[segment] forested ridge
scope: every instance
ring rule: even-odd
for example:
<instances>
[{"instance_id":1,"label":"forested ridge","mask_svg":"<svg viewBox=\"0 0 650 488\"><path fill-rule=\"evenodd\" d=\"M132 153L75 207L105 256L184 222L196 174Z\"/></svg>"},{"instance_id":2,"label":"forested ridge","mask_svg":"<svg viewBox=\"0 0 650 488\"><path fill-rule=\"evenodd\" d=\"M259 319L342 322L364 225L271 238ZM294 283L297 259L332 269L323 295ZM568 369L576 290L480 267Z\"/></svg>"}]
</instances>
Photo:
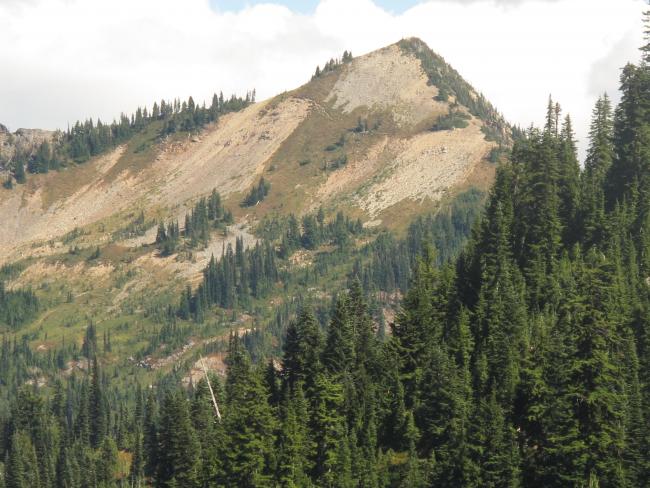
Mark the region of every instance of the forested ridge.
<instances>
[{"instance_id":1,"label":"forested ridge","mask_svg":"<svg viewBox=\"0 0 650 488\"><path fill-rule=\"evenodd\" d=\"M3 184L5 188L12 189L14 180L18 185L26 182L26 173L46 173L51 170L58 170L76 163L83 163L124 143L153 124L158 124L157 130L159 138L178 132L191 132L199 130L207 124L216 121L222 115L240 110L255 102L255 90L246 93L245 98L234 95L225 99L223 93L213 95L210 106L196 104L191 95L186 102L179 100L154 102L150 110L139 107L130 117L123 113L111 123L104 123L99 119L95 120L91 119L76 122L65 131L56 131L51 141L45 140L35 148L22 148L16 152L10 161L2 161L10 171L9 177ZM141 151L145 147L135 148Z\"/></svg>"},{"instance_id":2,"label":"forested ridge","mask_svg":"<svg viewBox=\"0 0 650 488\"><path fill-rule=\"evenodd\" d=\"M47 389L17 380L18 363L29 355L25 344L4 340L0 352L0 370L13 406L3 414L0 447L3 457L1 484L7 488L145 486L170 487L549 487L644 487L650 476L650 110L650 43L639 65L626 65L621 74L621 102L615 110L604 94L594 108L585 167L579 166L570 117L562 117L560 105L549 100L544 128L531 128L516 139L508 163L500 165L483 214L459 257L440 260L424 222L413 228L405 242L382 241L365 249L369 258L355 265L346 290L333 298L325 327L307 299L284 332L279 355L254 362L246 345L248 337L229 336L226 379L211 378L223 419L217 419L205 380L186 389L170 379L149 387L134 385L128 390L114 388L100 357L111 347L107 337L101 349L91 324L79 354L86 360L86 373L63 378ZM268 241L246 252L238 241L236 251L219 262L211 262L196 293L186 292L172 315L185 314L200 323L200 311L255 296L250 264L261 264L265 287L277 281L276 251ZM392 289L411 278L400 312L386 334L381 334L370 306L373 289ZM319 217L309 216L300 234L296 221L266 226L285 245L309 249L309 227L319 228ZM222 218L224 211L215 195L197 207L198 229ZM338 219L343 238L362 230L342 216L315 235L336 242ZM161 226L159 245L164 245L170 230ZM404 272L404 262L414 265L410 273Z\"/></svg>"}]
</instances>

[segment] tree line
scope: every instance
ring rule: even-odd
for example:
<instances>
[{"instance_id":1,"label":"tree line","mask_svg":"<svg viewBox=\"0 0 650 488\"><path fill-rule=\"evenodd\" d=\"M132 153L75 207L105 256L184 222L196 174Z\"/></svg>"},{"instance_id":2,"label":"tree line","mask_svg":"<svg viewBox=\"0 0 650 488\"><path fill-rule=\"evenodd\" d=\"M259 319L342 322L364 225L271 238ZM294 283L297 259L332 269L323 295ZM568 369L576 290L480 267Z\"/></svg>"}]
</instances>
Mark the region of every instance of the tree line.
<instances>
[{"instance_id":1,"label":"tree line","mask_svg":"<svg viewBox=\"0 0 650 488\"><path fill-rule=\"evenodd\" d=\"M440 56L427 47L421 40L412 38L400 41L398 45L405 53L415 56L420 62L429 79L429 83L438 89L437 101L448 102L450 97L454 97L453 103L458 103L468 108L469 112L483 121L485 125L482 130L486 133L487 137L500 143L507 143L511 133L516 136L520 135L520 129L510 126L503 117L482 94L478 93L472 86L463 79L461 75ZM461 125L465 123L462 117L454 116L437 122L443 125L444 130L454 127L454 123Z\"/></svg>"},{"instance_id":2,"label":"tree line","mask_svg":"<svg viewBox=\"0 0 650 488\"><path fill-rule=\"evenodd\" d=\"M337 70L339 67L352 61L353 57L352 53L346 50L340 59L338 58L336 59L332 58L324 64L322 70L319 65L316 68L314 74L311 79L313 80L333 71Z\"/></svg>"},{"instance_id":3,"label":"tree line","mask_svg":"<svg viewBox=\"0 0 650 488\"><path fill-rule=\"evenodd\" d=\"M206 124L216 121L221 115L231 112L238 111L255 102L255 90L246 93L245 97L239 97L233 94L230 98L224 98L223 93L213 95L210 106L196 104L191 95L186 102L179 100L154 102L151 109L138 107L132 115L121 114L118 120L108 123L91 119L76 122L65 131L57 131L51 141L45 140L34 149L27 148L17 151L8 166L15 182L21 184L26 181L26 171L30 173L46 173L50 170L56 170L73 163L82 163L93 157L104 153L124 143L154 123L161 123L162 127L159 132L160 137L177 132L190 132L200 129ZM12 182L8 180L7 188L12 188Z\"/></svg>"}]
</instances>

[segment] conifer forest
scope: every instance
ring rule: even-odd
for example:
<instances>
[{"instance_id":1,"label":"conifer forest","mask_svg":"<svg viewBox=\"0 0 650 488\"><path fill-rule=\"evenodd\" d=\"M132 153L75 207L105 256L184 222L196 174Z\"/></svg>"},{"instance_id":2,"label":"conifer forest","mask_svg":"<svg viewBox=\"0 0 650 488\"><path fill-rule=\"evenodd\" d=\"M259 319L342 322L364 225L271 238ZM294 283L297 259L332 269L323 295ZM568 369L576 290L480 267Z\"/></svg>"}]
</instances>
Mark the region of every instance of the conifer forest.
<instances>
[{"instance_id":1,"label":"conifer forest","mask_svg":"<svg viewBox=\"0 0 650 488\"><path fill-rule=\"evenodd\" d=\"M437 103L451 104L425 128L433 135L468 130L482 117L490 121L481 129L490 142L494 181L488 191L466 188L438 212L415 215L399 231L366 226L359 212L315 206L301 211L293 208L288 189L305 182L280 179L281 166L252 174L247 189L223 194L218 187L193 202L186 212L134 214L121 238L152 240L142 247L154 262L174 266L182 286L134 305L124 316L137 317L137 326L118 316L110 330L86 314L82 341L67 332L39 351L33 341L48 334L41 324L56 303L48 289L15 281L33 263L27 259L0 267L0 488L218 487L351 488L629 488L650 486L650 43L641 48L641 60L620 70L620 103L602 93L593 109L586 157L580 162L571 117L550 97L543 126L524 129L509 125L443 61L406 42L439 92ZM139 151L172 139L187 144L205 127L244 112L256 104L254 90L243 97L215 95L211 105L162 101L113 123L80 122L29 152L19 152L8 168L8 193L48 173L58 176L151 131L153 135ZM354 145L381 132L389 123L377 116L352 114L336 143L317 140L324 161L298 154L294 171L311 171L324 179L353 170ZM118 248L99 242L83 247L84 230L75 230L64 253L71 266L88 266L108 261ZM309 85L314 92L354 64L356 58L348 51L317 69ZM233 230L269 209L250 232L232 235ZM224 359L222 373L202 365L207 356ZM171 359L158 371L147 358L163 353ZM88 298L69 292L59 303L69 307ZM122 344L133 344L127 364L118 361ZM243 315L254 325L219 328ZM195 278L182 273L185 265L198 268ZM262 129L251 136L264 143ZM136 254L122 269L144 257ZM212 253L204 267L199 257ZM224 240L210 248L215 235Z\"/></svg>"}]
</instances>

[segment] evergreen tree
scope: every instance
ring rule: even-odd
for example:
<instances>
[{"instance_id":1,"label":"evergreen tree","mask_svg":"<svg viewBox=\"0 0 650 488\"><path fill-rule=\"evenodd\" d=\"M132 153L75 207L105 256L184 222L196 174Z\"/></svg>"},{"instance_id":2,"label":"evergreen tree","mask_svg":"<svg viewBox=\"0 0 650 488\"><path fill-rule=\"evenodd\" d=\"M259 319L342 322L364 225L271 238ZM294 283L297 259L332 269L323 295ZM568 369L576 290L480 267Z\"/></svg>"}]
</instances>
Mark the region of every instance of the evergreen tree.
<instances>
[{"instance_id":1,"label":"evergreen tree","mask_svg":"<svg viewBox=\"0 0 650 488\"><path fill-rule=\"evenodd\" d=\"M168 487L175 485L191 488L199 486L200 470L200 447L195 430L192 425L189 412L188 401L180 391L172 391L166 395L161 410L158 432L157 465L156 480L157 486Z\"/></svg>"},{"instance_id":2,"label":"evergreen tree","mask_svg":"<svg viewBox=\"0 0 650 488\"><path fill-rule=\"evenodd\" d=\"M145 476L151 477L155 475L158 463L159 450L158 421L158 411L156 401L152 391L150 390L147 398L144 415L143 424L143 445L145 453L144 472Z\"/></svg>"},{"instance_id":3,"label":"evergreen tree","mask_svg":"<svg viewBox=\"0 0 650 488\"><path fill-rule=\"evenodd\" d=\"M105 437L102 442L100 449L100 456L97 469L98 473L98 480L108 486L112 485L116 477L116 472L118 460L118 453L115 441L109 437Z\"/></svg>"},{"instance_id":4,"label":"evergreen tree","mask_svg":"<svg viewBox=\"0 0 650 488\"><path fill-rule=\"evenodd\" d=\"M313 476L317 486L337 487L346 485L340 482L342 477L344 482L349 478L350 456L345 420L341 413L341 409L343 405L343 393L341 385L333 382L321 373L316 376L312 411L311 426L312 437L315 443L314 469Z\"/></svg>"},{"instance_id":5,"label":"evergreen tree","mask_svg":"<svg viewBox=\"0 0 650 488\"><path fill-rule=\"evenodd\" d=\"M605 223L605 197L604 184L614 158L612 112L609 97L605 94L597 100L593 113L589 136L590 142L585 163L585 168L581 178L581 222L585 242L590 243L602 239L604 229L600 228Z\"/></svg>"},{"instance_id":6,"label":"evergreen tree","mask_svg":"<svg viewBox=\"0 0 650 488\"><path fill-rule=\"evenodd\" d=\"M101 445L107 430L107 416L106 401L101 383L101 377L97 359L95 355L92 364L91 381L90 385L89 400L90 432L90 441L93 447L97 448Z\"/></svg>"},{"instance_id":7,"label":"evergreen tree","mask_svg":"<svg viewBox=\"0 0 650 488\"><path fill-rule=\"evenodd\" d=\"M228 359L228 374L226 386L226 404L228 414L225 418L225 430L228 441L224 454L226 485L248 487L262 486L269 483L274 471L273 435L275 424L271 409L267 402L268 394L264 387L261 374L252 369L247 353L242 349L236 336L232 338Z\"/></svg>"},{"instance_id":8,"label":"evergreen tree","mask_svg":"<svg viewBox=\"0 0 650 488\"><path fill-rule=\"evenodd\" d=\"M355 340L352 319L350 316L348 300L346 296L342 295L337 298L332 318L327 331L326 343L323 352L323 364L330 373L340 372L354 364L356 360L355 355Z\"/></svg>"},{"instance_id":9,"label":"evergreen tree","mask_svg":"<svg viewBox=\"0 0 650 488\"><path fill-rule=\"evenodd\" d=\"M300 382L293 387L293 392L285 389L285 395L281 409L281 426L278 438L278 462L277 483L283 487L306 487L313 486L310 478L312 453L313 448L308 429L309 408Z\"/></svg>"},{"instance_id":10,"label":"evergreen tree","mask_svg":"<svg viewBox=\"0 0 650 488\"><path fill-rule=\"evenodd\" d=\"M199 441L201 454L200 483L201 487L211 486L217 479L224 480L222 457L222 451L225 441L222 423L217 419L209 389L206 381L202 379L197 386L192 402L191 411L192 420ZM220 383L213 377L210 383L215 385L215 395L221 400Z\"/></svg>"},{"instance_id":11,"label":"evergreen tree","mask_svg":"<svg viewBox=\"0 0 650 488\"><path fill-rule=\"evenodd\" d=\"M14 433L11 439L11 445L6 466L5 479L5 486L8 488L38 488L42 486L40 480L38 463L35 450L28 433L18 431Z\"/></svg>"},{"instance_id":12,"label":"evergreen tree","mask_svg":"<svg viewBox=\"0 0 650 488\"><path fill-rule=\"evenodd\" d=\"M299 381L304 383L307 390L311 395L316 374L320 369L320 355L322 340L320 329L315 317L309 308L303 308L295 321L290 324L285 339L283 359L283 374L288 385L293 386Z\"/></svg>"}]
</instances>

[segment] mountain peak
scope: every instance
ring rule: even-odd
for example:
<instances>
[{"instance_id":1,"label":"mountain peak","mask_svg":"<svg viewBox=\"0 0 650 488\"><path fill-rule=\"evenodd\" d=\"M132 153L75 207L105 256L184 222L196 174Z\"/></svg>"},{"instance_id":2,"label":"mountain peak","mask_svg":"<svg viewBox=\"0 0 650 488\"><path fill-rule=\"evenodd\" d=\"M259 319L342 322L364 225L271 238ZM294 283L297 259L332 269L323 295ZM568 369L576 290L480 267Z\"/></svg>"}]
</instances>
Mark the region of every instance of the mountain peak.
<instances>
[{"instance_id":1,"label":"mountain peak","mask_svg":"<svg viewBox=\"0 0 650 488\"><path fill-rule=\"evenodd\" d=\"M0 192L0 214L12 217L0 221L0 230L6 237L0 245L0 256L10 256L34 242L53 242L77 228L109 220L119 213L133 213L136 205L144 206L147 214L182 219L195 200L217 189L237 219L243 219L251 225L275 214L308 214L322 207L327 211L341 211L359 218L367 224L402 229L410 216L437 209L442 201L453 197L459 190L476 185L486 190L493 175L492 153L507 139L507 125L493 107L420 39L410 38L355 58L346 52L340 60L330 60L322 70L318 69L309 84L259 103L245 105L197 128L184 130L186 113L182 110L147 118L132 136L81 165L64 159L65 173L46 176L30 174L31 185ZM240 207L241 201L262 176L272 190L254 207ZM50 133L21 130L15 139L31 143L26 158ZM86 240L102 242L109 237L97 235ZM57 147L56 152L65 158L66 147ZM108 223L96 228L109 229ZM12 160L8 151L4 160Z\"/></svg>"},{"instance_id":2,"label":"mountain peak","mask_svg":"<svg viewBox=\"0 0 650 488\"><path fill-rule=\"evenodd\" d=\"M336 107L348 112L360 107L390 110L404 124L410 121L414 123L422 122L430 112L432 101L445 103L448 112L450 106L462 109L482 121L487 137L502 144L511 144L511 129L503 117L489 101L469 83L441 56L434 51L420 38L410 37L363 55L353 58L347 51L341 60L330 60L322 70L317 70L312 82L322 77L331 81L324 94L321 86L319 102L333 102Z\"/></svg>"}]
</instances>

